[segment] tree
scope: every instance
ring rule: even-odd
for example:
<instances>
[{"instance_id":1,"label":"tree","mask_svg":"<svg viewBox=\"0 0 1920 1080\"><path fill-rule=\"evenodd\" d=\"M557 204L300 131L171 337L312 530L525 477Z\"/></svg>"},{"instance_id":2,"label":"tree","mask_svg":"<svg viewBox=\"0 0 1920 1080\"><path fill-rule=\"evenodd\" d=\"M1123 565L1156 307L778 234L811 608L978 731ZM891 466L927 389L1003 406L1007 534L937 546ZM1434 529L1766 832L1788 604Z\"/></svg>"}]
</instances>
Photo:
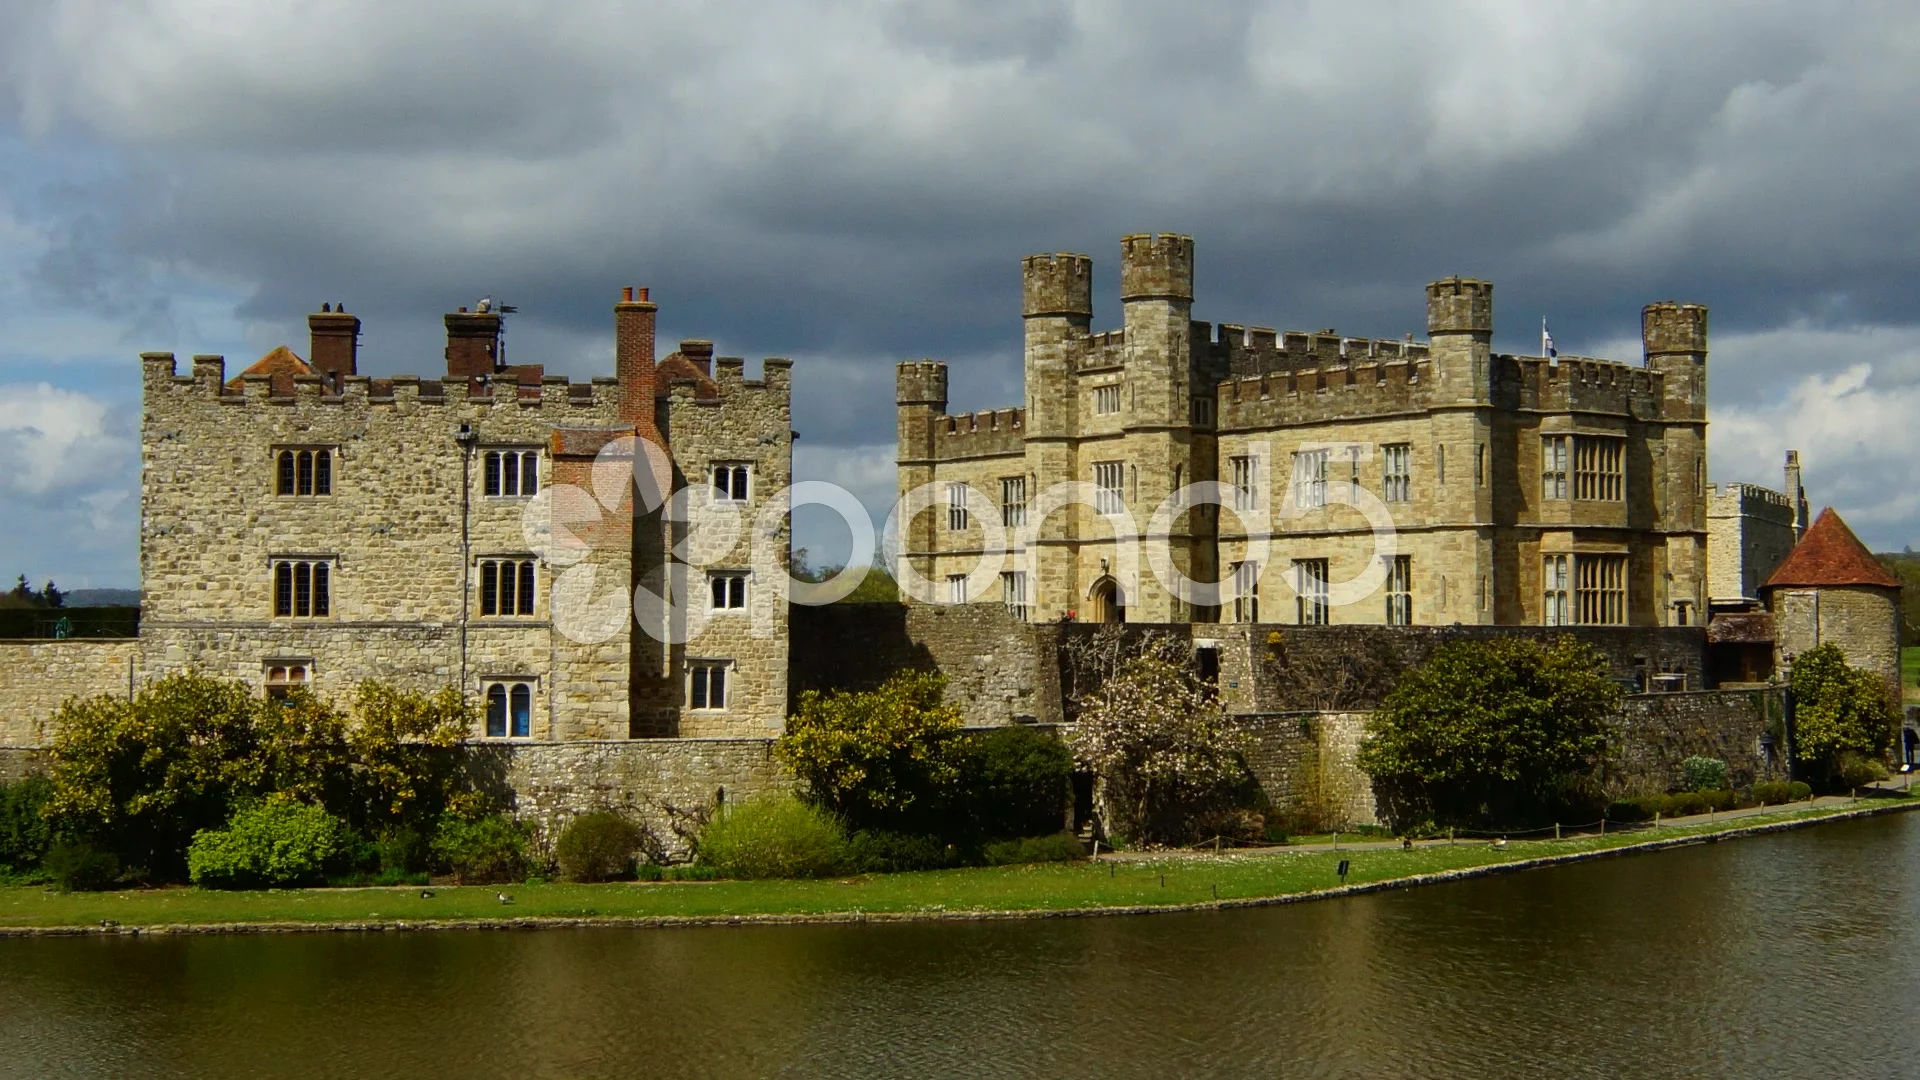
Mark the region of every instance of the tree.
<instances>
[{"instance_id":1,"label":"tree","mask_svg":"<svg viewBox=\"0 0 1920 1080\"><path fill-rule=\"evenodd\" d=\"M961 726L960 710L943 702L944 677L934 673L905 670L871 692L804 693L774 751L794 772L814 800L842 817L853 828L903 828L927 824L937 804L959 779L957 737Z\"/></svg>"},{"instance_id":2,"label":"tree","mask_svg":"<svg viewBox=\"0 0 1920 1080\"><path fill-rule=\"evenodd\" d=\"M1359 755L1359 766L1373 778L1387 816L1401 828L1427 820L1439 824L1505 823L1537 820L1595 779L1605 764L1608 726L1620 706L1623 690L1605 674L1605 660L1597 651L1565 636L1545 645L1532 638L1504 637L1445 644L1423 665L1408 673L1374 713Z\"/></svg>"},{"instance_id":3,"label":"tree","mask_svg":"<svg viewBox=\"0 0 1920 1080\"><path fill-rule=\"evenodd\" d=\"M490 809L483 794L476 790L454 749L478 726L474 711L453 686L434 694L400 690L384 684L366 681L357 688L353 703L353 722L345 737L355 765L355 809L366 815L360 823L375 835L396 828L410 828L428 834L442 814L474 819Z\"/></svg>"},{"instance_id":4,"label":"tree","mask_svg":"<svg viewBox=\"0 0 1920 1080\"><path fill-rule=\"evenodd\" d=\"M1137 844L1174 843L1190 840L1196 819L1233 801L1248 779L1243 755L1249 744L1245 734L1230 724L1211 688L1200 680L1189 658L1150 638L1142 651L1117 663L1082 700L1070 746L1077 762L1095 773L1108 831ZM1097 667L1105 653L1095 647L1092 662Z\"/></svg>"},{"instance_id":5,"label":"tree","mask_svg":"<svg viewBox=\"0 0 1920 1080\"><path fill-rule=\"evenodd\" d=\"M1873 761L1883 761L1895 737L1897 718L1882 680L1871 671L1847 665L1844 652L1837 645L1823 644L1799 654L1792 662L1790 684L1794 699L1795 755L1801 762L1832 778L1849 755Z\"/></svg>"},{"instance_id":6,"label":"tree","mask_svg":"<svg viewBox=\"0 0 1920 1080\"><path fill-rule=\"evenodd\" d=\"M44 584L40 593L41 599L48 608L61 608L64 603L65 595L50 578Z\"/></svg>"}]
</instances>

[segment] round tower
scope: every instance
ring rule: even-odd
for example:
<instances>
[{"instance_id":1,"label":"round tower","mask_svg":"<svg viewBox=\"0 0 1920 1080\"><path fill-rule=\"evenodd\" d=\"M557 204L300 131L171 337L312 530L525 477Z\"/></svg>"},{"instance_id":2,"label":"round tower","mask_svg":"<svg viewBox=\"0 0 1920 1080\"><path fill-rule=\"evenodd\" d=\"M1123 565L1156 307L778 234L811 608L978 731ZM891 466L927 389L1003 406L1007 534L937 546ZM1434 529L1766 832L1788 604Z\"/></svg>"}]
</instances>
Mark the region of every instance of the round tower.
<instances>
[{"instance_id":1,"label":"round tower","mask_svg":"<svg viewBox=\"0 0 1920 1080\"><path fill-rule=\"evenodd\" d=\"M1191 302L1193 295L1194 244L1191 237L1179 234L1130 234L1122 238L1121 302L1150 299Z\"/></svg>"},{"instance_id":2,"label":"round tower","mask_svg":"<svg viewBox=\"0 0 1920 1080\"><path fill-rule=\"evenodd\" d=\"M1030 437L1070 437L1075 431L1072 374L1085 352L1092 311L1091 285L1092 261L1087 255L1071 253L1035 254L1022 259L1025 379L1027 394L1026 430Z\"/></svg>"},{"instance_id":3,"label":"round tower","mask_svg":"<svg viewBox=\"0 0 1920 1080\"><path fill-rule=\"evenodd\" d=\"M1670 419L1704 420L1706 404L1707 310L1704 305L1661 300L1643 308L1643 346L1646 368L1661 374L1664 411Z\"/></svg>"},{"instance_id":4,"label":"round tower","mask_svg":"<svg viewBox=\"0 0 1920 1080\"><path fill-rule=\"evenodd\" d=\"M1454 400L1482 402L1491 401L1490 348L1492 329L1493 284L1483 280L1452 277L1430 283L1427 287L1427 313L1431 367L1439 386Z\"/></svg>"}]
</instances>

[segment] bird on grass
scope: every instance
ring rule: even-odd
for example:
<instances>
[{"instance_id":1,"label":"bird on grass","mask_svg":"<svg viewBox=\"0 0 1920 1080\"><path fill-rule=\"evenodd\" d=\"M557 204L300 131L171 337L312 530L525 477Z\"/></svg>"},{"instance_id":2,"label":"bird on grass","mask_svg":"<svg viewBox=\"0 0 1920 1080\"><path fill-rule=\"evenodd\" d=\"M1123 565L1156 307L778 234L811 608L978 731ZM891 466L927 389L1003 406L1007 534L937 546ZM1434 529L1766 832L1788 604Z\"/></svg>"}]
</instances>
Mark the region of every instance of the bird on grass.
<instances>
[{"instance_id":1,"label":"bird on grass","mask_svg":"<svg viewBox=\"0 0 1920 1080\"><path fill-rule=\"evenodd\" d=\"M420 899L429 899L433 898L435 894L430 890L425 890L423 889L420 894Z\"/></svg>"},{"instance_id":2,"label":"bird on grass","mask_svg":"<svg viewBox=\"0 0 1920 1080\"><path fill-rule=\"evenodd\" d=\"M1492 841L1491 846L1497 848L1502 848L1506 846L1507 842L1506 838L1502 837Z\"/></svg>"},{"instance_id":3,"label":"bird on grass","mask_svg":"<svg viewBox=\"0 0 1920 1080\"><path fill-rule=\"evenodd\" d=\"M497 893L498 902L504 905L513 903L513 899L510 895L503 893Z\"/></svg>"}]
</instances>

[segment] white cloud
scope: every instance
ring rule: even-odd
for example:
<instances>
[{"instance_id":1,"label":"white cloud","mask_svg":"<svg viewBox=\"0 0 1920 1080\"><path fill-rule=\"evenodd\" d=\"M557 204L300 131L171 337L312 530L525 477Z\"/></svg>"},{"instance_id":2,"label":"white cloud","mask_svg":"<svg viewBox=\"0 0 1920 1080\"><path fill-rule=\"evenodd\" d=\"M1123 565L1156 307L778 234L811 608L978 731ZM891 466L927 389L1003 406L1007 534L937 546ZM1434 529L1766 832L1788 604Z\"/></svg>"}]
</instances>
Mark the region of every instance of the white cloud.
<instances>
[{"instance_id":1,"label":"white cloud","mask_svg":"<svg viewBox=\"0 0 1920 1080\"><path fill-rule=\"evenodd\" d=\"M11 526L0 534L0 554L9 574L24 572L37 580L52 577L66 585L126 585L134 583L138 457L130 412L88 395L41 384L0 384L0 514Z\"/></svg>"}]
</instances>

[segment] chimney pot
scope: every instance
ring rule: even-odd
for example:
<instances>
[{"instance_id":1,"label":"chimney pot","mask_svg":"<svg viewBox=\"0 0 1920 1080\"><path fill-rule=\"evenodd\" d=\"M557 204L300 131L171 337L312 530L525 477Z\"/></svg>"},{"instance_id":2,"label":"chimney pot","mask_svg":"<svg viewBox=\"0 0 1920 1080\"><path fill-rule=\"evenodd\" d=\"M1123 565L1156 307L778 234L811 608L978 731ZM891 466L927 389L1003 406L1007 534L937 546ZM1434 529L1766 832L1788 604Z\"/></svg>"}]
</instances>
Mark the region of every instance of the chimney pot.
<instances>
[{"instance_id":1,"label":"chimney pot","mask_svg":"<svg viewBox=\"0 0 1920 1080\"><path fill-rule=\"evenodd\" d=\"M467 306L459 306L456 311L463 314L468 312Z\"/></svg>"},{"instance_id":2,"label":"chimney pot","mask_svg":"<svg viewBox=\"0 0 1920 1080\"><path fill-rule=\"evenodd\" d=\"M644 302L649 300L649 287L640 287L638 290L638 300Z\"/></svg>"},{"instance_id":3,"label":"chimney pot","mask_svg":"<svg viewBox=\"0 0 1920 1080\"><path fill-rule=\"evenodd\" d=\"M622 302L632 302L634 298L634 289L631 285L622 288Z\"/></svg>"}]
</instances>

